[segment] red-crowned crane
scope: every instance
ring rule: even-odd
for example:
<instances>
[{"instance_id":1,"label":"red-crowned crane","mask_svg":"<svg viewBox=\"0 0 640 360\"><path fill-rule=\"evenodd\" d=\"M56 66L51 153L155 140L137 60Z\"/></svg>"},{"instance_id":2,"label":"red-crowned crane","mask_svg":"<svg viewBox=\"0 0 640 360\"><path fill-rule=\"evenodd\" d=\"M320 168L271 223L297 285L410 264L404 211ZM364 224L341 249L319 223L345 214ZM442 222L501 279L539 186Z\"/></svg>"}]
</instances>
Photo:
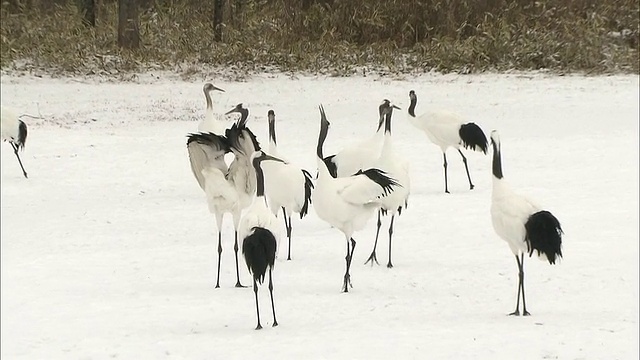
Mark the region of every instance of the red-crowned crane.
<instances>
[{"instance_id":1,"label":"red-crowned crane","mask_svg":"<svg viewBox=\"0 0 640 360\"><path fill-rule=\"evenodd\" d=\"M391 104L390 101L385 99L380 106L381 117L385 119L384 141L380 158L375 162L375 167L381 170L394 179L398 185L391 193L380 199L380 207L378 210L378 216L375 243L371 254L365 263L369 262L378 264L376 250L381 223L381 216L391 216L389 227L389 254L387 267L390 268L394 267L391 260L392 240L395 216L401 214L402 210L406 208L410 191L410 187L409 164L407 160L396 153L393 147L393 143L391 133L391 121L393 109L400 109L396 106Z\"/></svg>"},{"instance_id":2,"label":"red-crowned crane","mask_svg":"<svg viewBox=\"0 0 640 360\"><path fill-rule=\"evenodd\" d=\"M256 175L256 197L243 216L239 226L239 235L242 240L242 251L248 268L253 277L253 288L256 302L257 324L256 330L261 329L258 295L258 284L262 284L268 269L269 277L269 287L273 316L273 327L278 325L276 318L273 296L273 287L272 272L277 254L280 234L275 215L268 209L265 197L265 178L260 165L266 162L281 162L281 160L270 156L259 150L251 155L250 159Z\"/></svg>"},{"instance_id":3,"label":"red-crowned crane","mask_svg":"<svg viewBox=\"0 0 640 360\"><path fill-rule=\"evenodd\" d=\"M28 178L27 173L25 170L19 155L19 151L24 149L27 137L27 126L12 109L10 109L4 106L0 106L0 116L1 136L3 141L9 142L13 149L23 173L24 177Z\"/></svg>"},{"instance_id":4,"label":"red-crowned crane","mask_svg":"<svg viewBox=\"0 0 640 360\"><path fill-rule=\"evenodd\" d=\"M516 310L508 315L520 315L519 307L521 294L523 307L523 315L530 315L526 308L524 284L524 254L528 253L530 257L535 253L542 260L548 260L550 264L554 264L562 255L561 249L563 232L559 221L551 212L544 210L531 200L514 192L505 181L503 175L501 157L501 146L499 134L495 130L490 134L493 151L492 167L493 181L491 211L491 217L494 230L501 238L507 242L516 259L518 270L518 286Z\"/></svg>"},{"instance_id":5,"label":"red-crowned crane","mask_svg":"<svg viewBox=\"0 0 640 360\"><path fill-rule=\"evenodd\" d=\"M224 214L231 213L234 226L234 246L236 269L236 287L244 287L240 281L238 262L238 228L242 210L251 205L255 192L256 182L253 168L249 162L249 157L259 146L253 134L247 134L246 122L248 117L248 111L239 105L228 113L241 111L241 118L226 131L224 137L213 133L202 133L192 134L188 136L187 146L191 168L206 196L210 212L215 216L218 234L218 258L216 282L216 288L220 287L219 283L222 248L222 222ZM230 151L234 152L234 159L228 168L224 160L224 155Z\"/></svg>"},{"instance_id":6,"label":"red-crowned crane","mask_svg":"<svg viewBox=\"0 0 640 360\"><path fill-rule=\"evenodd\" d=\"M350 267L356 243L352 236L354 232L362 229L371 217L374 211L379 208L381 199L391 193L397 185L396 181L388 176L381 170L374 168L362 170L351 176L336 178L332 177L323 159L323 145L328 133L329 125L324 109L320 104L321 123L316 152L317 156L318 178L312 197L315 210L319 218L341 231L345 235L347 250L345 259L346 269L343 280L343 292L347 292L351 285L350 276Z\"/></svg>"},{"instance_id":7,"label":"red-crowned crane","mask_svg":"<svg viewBox=\"0 0 640 360\"><path fill-rule=\"evenodd\" d=\"M265 174L265 192L271 209L276 217L279 209L282 209L288 243L287 260L291 260L292 213L298 213L301 220L308 212L309 206L311 202L311 192L314 187L310 173L306 170L299 167L282 158L278 152L277 145L275 112L272 110L268 110L269 136L269 155L285 161L268 161L262 163L262 167Z\"/></svg>"},{"instance_id":8,"label":"red-crowned crane","mask_svg":"<svg viewBox=\"0 0 640 360\"><path fill-rule=\"evenodd\" d=\"M198 128L198 132L211 132L217 135L224 135L226 128L223 122L217 119L213 111L213 104L210 93L213 91L217 91L224 92L224 90L215 86L211 83L207 83L203 86L203 90L206 99L206 103L205 118L199 123Z\"/></svg>"},{"instance_id":9,"label":"red-crowned crane","mask_svg":"<svg viewBox=\"0 0 640 360\"><path fill-rule=\"evenodd\" d=\"M482 152L486 155L487 149L487 139L481 128L473 122L465 123L463 119L458 115L454 113L446 111L440 111L428 112L420 116L416 116L415 109L417 102L416 92L412 89L409 93L410 101L410 105L408 109L408 119L413 126L423 131L431 142L440 147L443 154L444 180L445 178L445 193L449 193L447 173L447 164L446 151L449 147L453 147L458 151L462 158L468 178L470 189L474 188L469 172L466 158L460 148L463 147Z\"/></svg>"}]
</instances>

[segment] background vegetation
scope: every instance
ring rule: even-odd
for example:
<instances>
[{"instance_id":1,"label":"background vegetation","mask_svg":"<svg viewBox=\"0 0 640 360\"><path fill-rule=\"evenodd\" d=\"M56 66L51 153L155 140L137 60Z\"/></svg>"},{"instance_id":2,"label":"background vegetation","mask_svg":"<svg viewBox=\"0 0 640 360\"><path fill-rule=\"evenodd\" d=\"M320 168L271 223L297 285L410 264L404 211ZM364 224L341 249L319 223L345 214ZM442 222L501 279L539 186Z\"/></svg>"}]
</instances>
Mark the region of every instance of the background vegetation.
<instances>
[{"instance_id":1,"label":"background vegetation","mask_svg":"<svg viewBox=\"0 0 640 360\"><path fill-rule=\"evenodd\" d=\"M139 46L129 50L118 45L118 0L95 0L95 26L87 22L83 0L2 0L0 63L2 70L38 71L53 74L93 74L114 75L154 69L179 71L186 76L199 73L208 68L222 68L242 74L276 68L282 71L307 71L345 75L364 70L397 73L418 71L465 72L547 69L558 72L639 72L638 48L639 40L639 0L373 0L137 0L138 11ZM222 21L220 41L215 41L213 20L216 1Z\"/></svg>"}]
</instances>

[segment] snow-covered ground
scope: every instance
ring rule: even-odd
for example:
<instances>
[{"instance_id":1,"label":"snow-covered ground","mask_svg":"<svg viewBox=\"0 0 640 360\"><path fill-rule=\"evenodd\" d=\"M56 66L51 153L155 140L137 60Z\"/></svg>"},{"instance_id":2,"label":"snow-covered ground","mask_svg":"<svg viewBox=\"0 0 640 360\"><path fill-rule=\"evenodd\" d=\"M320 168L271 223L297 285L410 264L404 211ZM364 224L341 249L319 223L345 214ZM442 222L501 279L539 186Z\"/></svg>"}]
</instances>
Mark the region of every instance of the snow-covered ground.
<instances>
[{"instance_id":1,"label":"snow-covered ground","mask_svg":"<svg viewBox=\"0 0 640 360\"><path fill-rule=\"evenodd\" d=\"M638 355L638 76L554 77L540 74L423 76L413 79L259 76L245 82L222 82L204 78L202 81L186 82L164 77L137 83L2 76L2 103L44 119L24 119L30 125L26 151L22 155L29 179L24 178L8 144L2 144L1 353L3 359L636 359ZM348 295L340 292L344 270L345 243L341 233L319 220L313 211L303 220L293 219L293 261L286 261L281 255L274 270L274 296L280 326L272 328L268 287L260 287L260 305L264 330L256 331L254 296L251 288L235 289L231 218L224 219L221 289L215 289L216 228L205 199L190 170L186 151L186 134L195 131L205 111L202 89L205 79L227 90L214 95L215 111L223 113L242 101L251 110L249 125L266 146L267 109L275 109L281 153L315 173L315 144L319 127L318 103L323 103L332 125L324 152L333 153L354 139L361 139L374 133L378 104L384 98L394 100L403 110L394 114L395 147L410 160L412 186L408 210L396 222L392 257L395 268L386 269L387 222L384 223L377 255L382 266L363 265L372 247L376 220L354 236L357 242L351 274L354 287ZM527 258L525 272L529 317L506 317L515 307L518 268L506 243L494 234L489 213L491 191L490 156L466 151L475 188L470 192L461 158L451 149L448 153L450 194L443 193L442 153L406 121L409 89L418 92L417 114L430 108L450 108L480 125L488 135L492 129L500 130L502 140L504 174L513 187L531 197L558 216L565 231L561 264L550 266L547 262ZM251 283L243 261L241 279L245 284Z\"/></svg>"}]
</instances>

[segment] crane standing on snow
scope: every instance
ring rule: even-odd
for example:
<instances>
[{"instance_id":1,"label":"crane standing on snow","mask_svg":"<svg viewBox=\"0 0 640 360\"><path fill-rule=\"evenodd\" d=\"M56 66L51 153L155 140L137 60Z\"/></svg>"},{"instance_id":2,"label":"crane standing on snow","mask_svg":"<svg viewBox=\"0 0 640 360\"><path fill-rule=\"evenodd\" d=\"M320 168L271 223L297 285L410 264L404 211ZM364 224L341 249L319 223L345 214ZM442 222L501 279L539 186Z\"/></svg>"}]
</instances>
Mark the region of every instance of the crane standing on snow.
<instances>
[{"instance_id":1,"label":"crane standing on snow","mask_svg":"<svg viewBox=\"0 0 640 360\"><path fill-rule=\"evenodd\" d=\"M260 163L267 162L282 162L281 160L270 156L259 150L251 155L250 159L256 175L256 196L252 204L245 213L239 225L239 235L242 240L242 250L247 266L253 277L253 287L256 303L256 309L258 322L256 330L261 329L258 299L258 283L262 284L268 268L269 276L269 287L273 316L273 327L277 326L273 294L272 270L274 266L278 247L280 234L278 229L276 216L268 209L265 197L265 179Z\"/></svg>"},{"instance_id":2,"label":"crane standing on snow","mask_svg":"<svg viewBox=\"0 0 640 360\"><path fill-rule=\"evenodd\" d=\"M17 158L25 178L28 178L27 174L24 168L19 155L19 150L23 150L25 146L27 137L27 126L14 111L1 105L0 110L1 136L3 141L8 141L11 145Z\"/></svg>"},{"instance_id":3,"label":"crane standing on snow","mask_svg":"<svg viewBox=\"0 0 640 360\"><path fill-rule=\"evenodd\" d=\"M487 149L487 139L480 127L472 122L466 123L456 114L445 111L429 112L417 117L415 114L415 109L417 102L417 97L414 90L409 91L410 105L408 109L408 119L413 126L425 132L429 140L434 144L440 147L443 154L444 180L445 178L445 193L449 193L447 175L447 167L446 150L450 147L457 149L461 156L464 164L469 182L470 189L474 188L470 176L466 158L460 149L461 146L485 153L486 155Z\"/></svg>"},{"instance_id":4,"label":"crane standing on snow","mask_svg":"<svg viewBox=\"0 0 640 360\"><path fill-rule=\"evenodd\" d=\"M320 104L321 123L316 153L317 153L318 179L312 196L314 207L318 217L341 231L345 236L347 247L347 253L345 258L346 266L343 285L343 292L347 292L351 285L350 276L350 267L356 243L352 236L354 232L362 229L366 224L375 210L380 207L380 199L392 192L398 184L384 172L379 169L373 168L362 170L351 176L336 178L332 177L326 164L323 159L323 145L328 133L329 124L322 106Z\"/></svg>"},{"instance_id":5,"label":"crane standing on snow","mask_svg":"<svg viewBox=\"0 0 640 360\"><path fill-rule=\"evenodd\" d=\"M269 161L262 163L262 167L265 174L265 193L272 211L276 217L279 209L282 209L288 242L288 247L287 260L291 260L291 245L292 223L291 215L295 212L299 214L301 219L308 213L309 205L311 202L311 193L314 186L309 172L285 160L286 161ZM269 136L269 155L283 160L278 153L276 135L276 129L275 125L276 121L274 110L268 110Z\"/></svg>"},{"instance_id":6,"label":"crane standing on snow","mask_svg":"<svg viewBox=\"0 0 640 360\"><path fill-rule=\"evenodd\" d=\"M205 192L210 212L215 215L218 235L218 259L216 283L215 287L219 289L220 263L222 251L221 232L222 221L225 213L232 213L234 228L234 246L237 281L235 287L244 287L241 283L239 277L238 254L238 228L242 210L251 204L255 191L255 175L253 175L253 169L249 163L249 157L259 146L255 137L246 126L249 111L240 104L226 114L239 111L242 117L226 131L224 137L213 133L197 133L188 135L187 146L191 168L198 182ZM234 159L229 167L223 157L230 151L234 152Z\"/></svg>"},{"instance_id":7,"label":"crane standing on snow","mask_svg":"<svg viewBox=\"0 0 640 360\"><path fill-rule=\"evenodd\" d=\"M389 176L395 179L398 185L392 193L380 199L381 206L378 210L378 216L375 243L371 254L365 263L369 262L378 264L376 250L381 223L381 215L391 215L391 220L389 226L389 254L387 267L392 268L391 254L392 246L391 246L395 215L400 215L403 208L406 208L410 191L409 164L407 160L401 157L394 151L391 133L391 121L392 113L394 108L399 109L396 105L392 105L386 98L380 106L380 110L381 118L385 119L384 141L380 157L374 166L383 171Z\"/></svg>"},{"instance_id":8,"label":"crane standing on snow","mask_svg":"<svg viewBox=\"0 0 640 360\"><path fill-rule=\"evenodd\" d=\"M535 251L540 259L546 259L551 264L555 264L556 260L562 256L561 248L563 231L558 220L551 212L544 210L539 206L529 199L512 191L503 179L501 156L501 146L498 132L494 130L491 134L491 142L493 149L492 169L493 181L491 212L492 223L495 231L501 238L507 242L516 259L518 270L518 282L517 303L515 311L508 315L520 315L519 309L520 295L522 293L523 315L530 315L526 308L524 285L524 254L528 252L530 257Z\"/></svg>"}]
</instances>

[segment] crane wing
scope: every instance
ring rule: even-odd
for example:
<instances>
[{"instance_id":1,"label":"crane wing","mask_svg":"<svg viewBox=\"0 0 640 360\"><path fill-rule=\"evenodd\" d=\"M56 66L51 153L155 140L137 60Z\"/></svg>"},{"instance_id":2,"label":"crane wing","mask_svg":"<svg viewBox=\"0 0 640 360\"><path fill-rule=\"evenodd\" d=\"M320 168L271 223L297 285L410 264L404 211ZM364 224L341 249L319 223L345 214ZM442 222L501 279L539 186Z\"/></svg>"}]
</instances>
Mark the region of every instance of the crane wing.
<instances>
[{"instance_id":1,"label":"crane wing","mask_svg":"<svg viewBox=\"0 0 640 360\"><path fill-rule=\"evenodd\" d=\"M540 210L540 206L531 200L519 194L510 191L503 196L493 198L491 209L492 223L496 232L500 237L509 242L518 241L513 244L519 247L524 246L525 232L526 234L525 224L530 215Z\"/></svg>"},{"instance_id":2,"label":"crane wing","mask_svg":"<svg viewBox=\"0 0 640 360\"><path fill-rule=\"evenodd\" d=\"M398 183L393 179L389 177L382 171L378 169L368 169L364 171L359 171L355 174L347 178L340 178L336 179L338 186L337 192L344 200L353 204L361 205L376 201L381 198L389 194Z\"/></svg>"},{"instance_id":3,"label":"crane wing","mask_svg":"<svg viewBox=\"0 0 640 360\"><path fill-rule=\"evenodd\" d=\"M205 180L202 173L203 169L209 167L213 167L217 168L225 174L227 170L224 160L224 156L229 150L229 145L225 137L210 133L196 133L188 135L187 147L192 171L202 189L205 190Z\"/></svg>"},{"instance_id":4,"label":"crane wing","mask_svg":"<svg viewBox=\"0 0 640 360\"><path fill-rule=\"evenodd\" d=\"M218 210L228 210L233 209L239 202L238 194L232 183L229 183L225 177L225 175L220 169L213 167L207 167L202 170L202 174L205 186L204 187L210 212L214 213Z\"/></svg>"}]
</instances>

